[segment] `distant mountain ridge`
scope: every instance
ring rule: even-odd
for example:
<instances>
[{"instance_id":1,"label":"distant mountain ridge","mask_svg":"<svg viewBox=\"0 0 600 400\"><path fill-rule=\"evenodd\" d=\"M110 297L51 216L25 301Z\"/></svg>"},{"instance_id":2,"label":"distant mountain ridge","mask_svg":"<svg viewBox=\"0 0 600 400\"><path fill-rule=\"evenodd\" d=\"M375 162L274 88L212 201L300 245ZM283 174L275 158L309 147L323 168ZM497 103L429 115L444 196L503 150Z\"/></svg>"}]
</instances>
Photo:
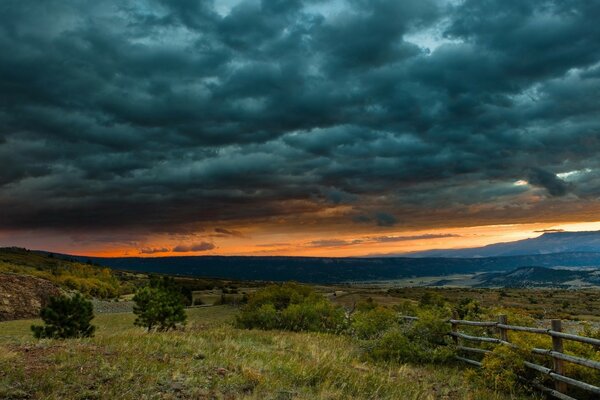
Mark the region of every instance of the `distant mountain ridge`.
<instances>
[{"instance_id":1,"label":"distant mountain ridge","mask_svg":"<svg viewBox=\"0 0 600 400\"><path fill-rule=\"evenodd\" d=\"M600 252L600 231L583 231L581 232L546 232L538 237L511 242L498 243L476 248L454 249L440 249L430 250L405 254L405 256L412 257L446 257L457 258L494 257L547 254L566 253Z\"/></svg>"},{"instance_id":2,"label":"distant mountain ridge","mask_svg":"<svg viewBox=\"0 0 600 400\"><path fill-rule=\"evenodd\" d=\"M512 242L494 244L478 248L451 250L434 250L395 257L349 258L264 256L191 256L169 257L125 257L111 258L58 255L84 262L88 261L119 270L187 276L244 280L283 281L291 280L310 283L336 283L393 280L430 276L445 276L457 274L493 273L505 273L521 267L577 267L600 268L600 231L587 232L562 232L544 233L540 237ZM511 276L503 277L510 284Z\"/></svg>"},{"instance_id":3,"label":"distant mountain ridge","mask_svg":"<svg viewBox=\"0 0 600 400\"><path fill-rule=\"evenodd\" d=\"M370 258L277 257L207 256L160 257L148 258L133 257L107 258L62 255L82 261L89 261L115 269L151 273L159 273L186 276L219 278L245 280L284 281L291 280L310 283L335 283L391 280L430 276L444 276L456 274L469 274L487 272L506 272L521 267L539 266L544 267L600 267L600 253L580 252L582 253L566 253L478 258L420 258L398 257Z\"/></svg>"}]
</instances>

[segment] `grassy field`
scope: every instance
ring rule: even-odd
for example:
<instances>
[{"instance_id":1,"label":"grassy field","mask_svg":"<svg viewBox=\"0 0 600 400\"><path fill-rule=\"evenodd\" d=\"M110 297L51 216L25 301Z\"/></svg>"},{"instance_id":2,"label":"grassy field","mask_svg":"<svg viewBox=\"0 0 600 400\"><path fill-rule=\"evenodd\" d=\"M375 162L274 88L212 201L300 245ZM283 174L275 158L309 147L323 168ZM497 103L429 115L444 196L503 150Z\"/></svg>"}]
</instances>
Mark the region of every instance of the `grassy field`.
<instances>
[{"instance_id":1,"label":"grassy field","mask_svg":"<svg viewBox=\"0 0 600 400\"><path fill-rule=\"evenodd\" d=\"M148 334L132 325L133 314L107 314L98 316L93 322L99 327L95 338L63 341L32 339L29 330L32 320L0 323L0 399L277 399L512 399L527 398L498 394L473 386L465 380L463 366L427 366L371 364L361 361L359 344L348 337L324 334L245 330L235 329L230 324L236 309L226 306L188 309L189 323L185 331Z\"/></svg>"}]
</instances>

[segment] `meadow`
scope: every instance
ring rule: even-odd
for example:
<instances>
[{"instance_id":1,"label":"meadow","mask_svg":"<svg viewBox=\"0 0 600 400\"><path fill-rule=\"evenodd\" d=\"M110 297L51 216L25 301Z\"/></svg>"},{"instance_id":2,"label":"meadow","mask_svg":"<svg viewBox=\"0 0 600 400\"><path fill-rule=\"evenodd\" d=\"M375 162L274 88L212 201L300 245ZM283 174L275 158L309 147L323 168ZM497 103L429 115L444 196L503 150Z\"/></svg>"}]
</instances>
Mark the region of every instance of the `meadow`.
<instances>
[{"instance_id":1,"label":"meadow","mask_svg":"<svg viewBox=\"0 0 600 400\"><path fill-rule=\"evenodd\" d=\"M350 337L320 333L302 333L237 329L231 323L238 310L228 305L187 309L188 325L184 330L150 334L133 325L134 316L129 313L99 315L93 320L98 329L94 338L65 340L34 340L29 329L34 320L13 321L0 323L0 399L274 399L456 399L491 400L532 398L528 396L495 393L466 379L464 365L420 365L367 362L361 355L360 343Z\"/></svg>"}]
</instances>

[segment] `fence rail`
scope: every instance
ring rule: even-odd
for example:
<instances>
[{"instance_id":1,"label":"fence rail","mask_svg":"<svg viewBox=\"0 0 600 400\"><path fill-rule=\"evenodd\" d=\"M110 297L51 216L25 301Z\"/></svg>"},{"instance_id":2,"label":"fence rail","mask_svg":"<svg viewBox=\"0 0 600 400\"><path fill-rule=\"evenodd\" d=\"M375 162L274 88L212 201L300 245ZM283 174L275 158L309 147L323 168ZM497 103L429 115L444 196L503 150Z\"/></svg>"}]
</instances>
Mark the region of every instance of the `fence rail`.
<instances>
[{"instance_id":1,"label":"fence rail","mask_svg":"<svg viewBox=\"0 0 600 400\"><path fill-rule=\"evenodd\" d=\"M517 347L514 343L509 342L508 331L525 332L550 336L552 340L552 349L545 349L533 348L531 353L539 355L550 357L553 363L552 368L525 361L524 366L529 369L534 370L552 379L555 384L554 390L536 382L527 381L524 377L519 378L526 381L532 386L544 393L562 400L577 400L568 395L568 385L600 396L600 387L568 377L564 375L564 363L568 362L594 369L600 370L600 362L563 353L564 340L574 341L591 345L600 348L600 339L591 338L562 332L562 322L558 320L551 320L551 328L547 329L514 325L508 325L507 315L498 315L498 321L476 321L462 320L457 317L447 320L451 325L451 332L447 333L454 339L457 350L463 353L475 353L484 355L490 353L490 350L460 345L461 340L466 341L487 343ZM459 326L470 326L488 328L495 328L500 337L478 336L470 335L459 331ZM483 366L480 361L457 355L455 359L477 367ZM418 320L418 317L410 316L402 316L408 320Z\"/></svg>"}]
</instances>

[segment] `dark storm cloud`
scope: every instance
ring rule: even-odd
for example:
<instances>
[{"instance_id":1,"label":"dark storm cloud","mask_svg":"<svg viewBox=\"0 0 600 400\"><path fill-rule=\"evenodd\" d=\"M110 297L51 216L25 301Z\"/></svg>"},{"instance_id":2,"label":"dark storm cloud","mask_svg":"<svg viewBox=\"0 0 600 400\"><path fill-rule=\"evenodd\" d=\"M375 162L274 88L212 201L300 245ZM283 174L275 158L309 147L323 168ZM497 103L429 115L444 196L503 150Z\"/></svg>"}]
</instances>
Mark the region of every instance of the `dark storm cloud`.
<instances>
[{"instance_id":1,"label":"dark storm cloud","mask_svg":"<svg viewBox=\"0 0 600 400\"><path fill-rule=\"evenodd\" d=\"M560 179L554 174L550 172L537 168L530 170L529 176L529 180L531 184L541 186L547 189L548 193L554 196L562 196L566 194L568 190L568 186L564 181Z\"/></svg>"},{"instance_id":2,"label":"dark storm cloud","mask_svg":"<svg viewBox=\"0 0 600 400\"><path fill-rule=\"evenodd\" d=\"M454 234L422 234L424 235L402 236L382 236L374 237L370 238L371 241L383 243L419 240L424 240L455 237L460 237L460 235Z\"/></svg>"},{"instance_id":3,"label":"dark storm cloud","mask_svg":"<svg viewBox=\"0 0 600 400\"><path fill-rule=\"evenodd\" d=\"M566 201L589 206L600 194L600 120L597 113L600 96L600 4L586 1L435 1L349 0L326 3L307 1L238 1L230 8L217 1L53 1L37 2L6 0L0 6L0 229L137 229L176 233L190 230L190 224L228 227L214 234L229 235L237 224L265 223L275 218L291 224L329 207L348 207L345 213L327 217L341 224L361 223L377 228L425 225L434 220L445 224L534 219L544 209L582 210L563 206ZM536 204L526 202L529 194L535 194ZM514 185L521 179L530 185Z\"/></svg>"},{"instance_id":4,"label":"dark storm cloud","mask_svg":"<svg viewBox=\"0 0 600 400\"><path fill-rule=\"evenodd\" d=\"M198 243L189 245L180 245L176 246L171 250L174 252L195 252L206 251L211 250L216 248L216 247L213 243L207 242L202 242Z\"/></svg>"},{"instance_id":5,"label":"dark storm cloud","mask_svg":"<svg viewBox=\"0 0 600 400\"><path fill-rule=\"evenodd\" d=\"M245 237L241 232L234 230L227 229L223 228L215 228L214 231L215 231L217 235L225 236L225 237L229 236L240 237Z\"/></svg>"},{"instance_id":6,"label":"dark storm cloud","mask_svg":"<svg viewBox=\"0 0 600 400\"><path fill-rule=\"evenodd\" d=\"M460 237L460 235L452 234L421 234L423 235L393 236L385 236L367 237L363 239L346 240L340 239L327 239L311 241L305 244L311 247L335 247L356 245L363 244L384 243L403 242L407 241L426 240L455 237Z\"/></svg>"}]
</instances>

